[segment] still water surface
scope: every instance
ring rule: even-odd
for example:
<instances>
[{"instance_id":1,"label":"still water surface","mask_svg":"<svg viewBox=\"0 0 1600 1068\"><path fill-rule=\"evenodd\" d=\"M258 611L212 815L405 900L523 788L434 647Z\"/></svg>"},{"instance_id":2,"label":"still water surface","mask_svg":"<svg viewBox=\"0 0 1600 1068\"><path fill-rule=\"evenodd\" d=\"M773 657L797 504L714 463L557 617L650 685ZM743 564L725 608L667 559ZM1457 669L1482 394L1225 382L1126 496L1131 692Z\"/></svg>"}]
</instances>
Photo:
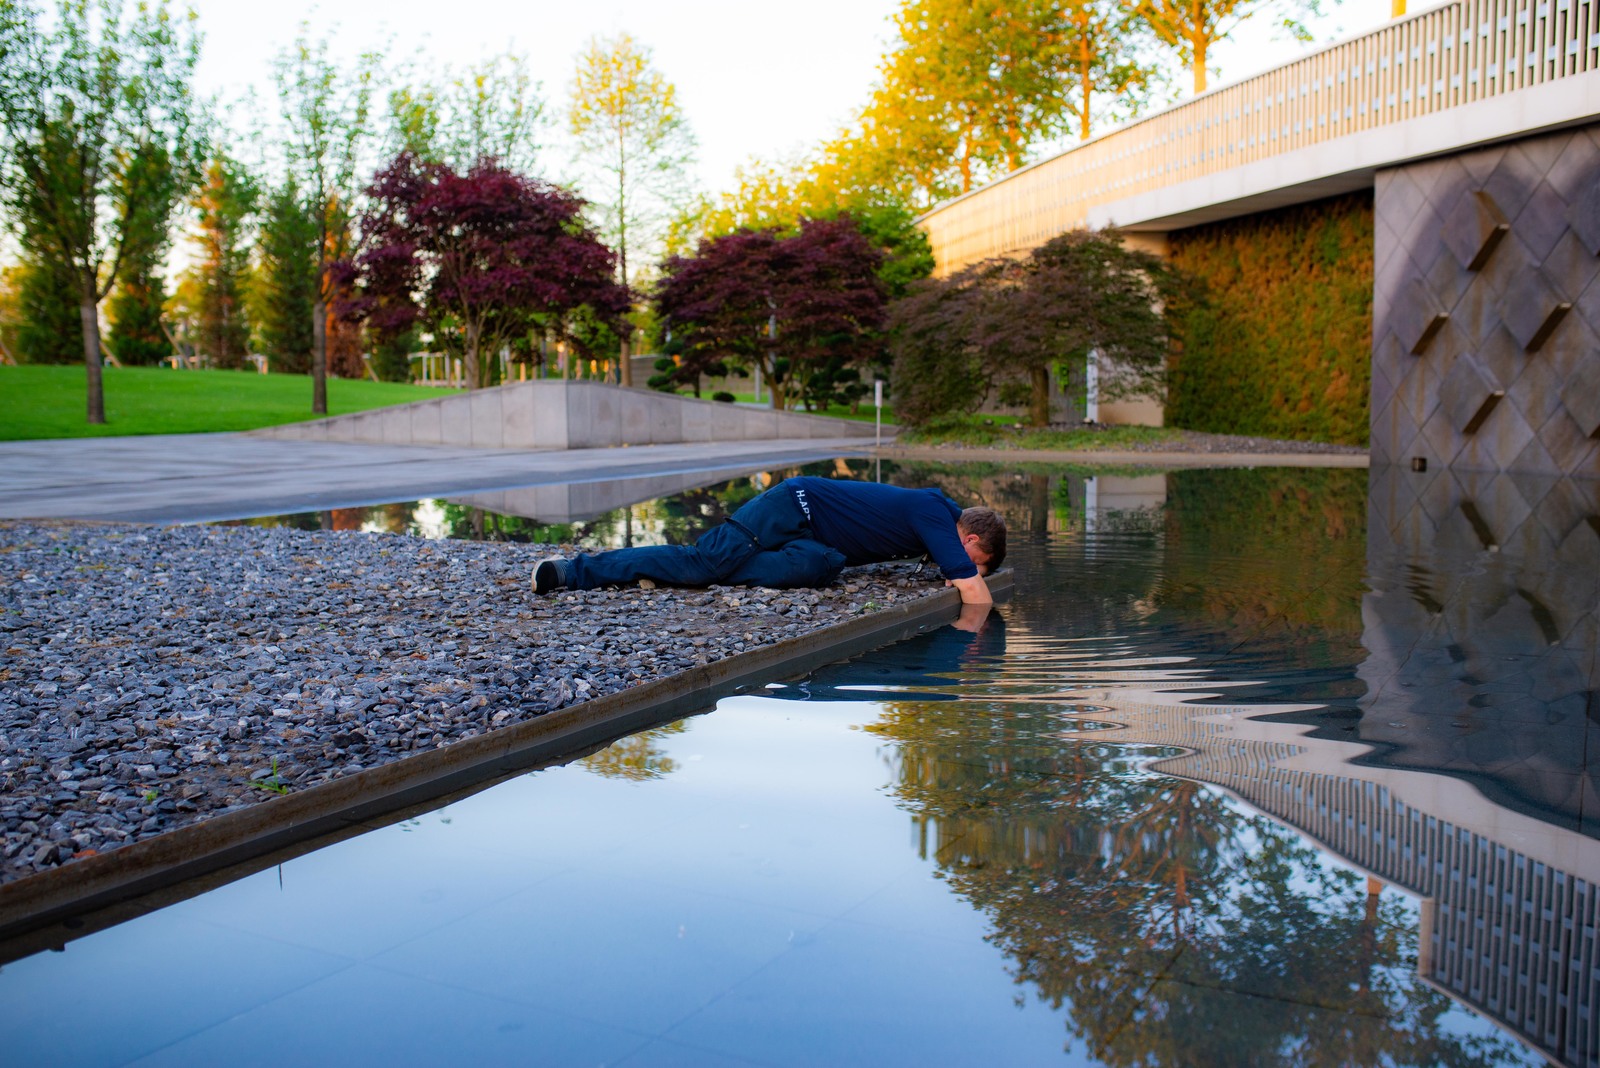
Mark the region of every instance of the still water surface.
<instances>
[{"instance_id":1,"label":"still water surface","mask_svg":"<svg viewBox=\"0 0 1600 1068\"><path fill-rule=\"evenodd\" d=\"M1595 486L1344 471L1188 471L1159 476L916 466L883 470L885 481L942 485L960 501L997 506L1012 521L1017 593L975 636L948 627L625 740L573 764L533 773L0 969L0 1061L10 1064L213 1064L247 1059L310 1064L944 1065L1597 1064L1596 879L1600 879L1596 779L1600 507ZM338 526L433 523L449 531L604 543L687 538L760 488L748 480L552 525L440 502L296 521Z\"/></svg>"}]
</instances>

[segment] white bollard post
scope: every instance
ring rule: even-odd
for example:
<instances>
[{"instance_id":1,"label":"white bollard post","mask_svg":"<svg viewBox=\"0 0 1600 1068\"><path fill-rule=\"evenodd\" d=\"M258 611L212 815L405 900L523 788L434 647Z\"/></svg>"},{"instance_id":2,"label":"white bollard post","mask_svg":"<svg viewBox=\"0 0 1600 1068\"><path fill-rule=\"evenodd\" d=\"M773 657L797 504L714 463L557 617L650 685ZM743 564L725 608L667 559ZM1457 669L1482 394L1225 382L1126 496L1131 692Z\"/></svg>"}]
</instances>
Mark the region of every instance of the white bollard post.
<instances>
[{"instance_id":1,"label":"white bollard post","mask_svg":"<svg viewBox=\"0 0 1600 1068\"><path fill-rule=\"evenodd\" d=\"M875 425L875 437L876 447L881 448L881 411L883 399L883 381L875 378L874 383Z\"/></svg>"}]
</instances>

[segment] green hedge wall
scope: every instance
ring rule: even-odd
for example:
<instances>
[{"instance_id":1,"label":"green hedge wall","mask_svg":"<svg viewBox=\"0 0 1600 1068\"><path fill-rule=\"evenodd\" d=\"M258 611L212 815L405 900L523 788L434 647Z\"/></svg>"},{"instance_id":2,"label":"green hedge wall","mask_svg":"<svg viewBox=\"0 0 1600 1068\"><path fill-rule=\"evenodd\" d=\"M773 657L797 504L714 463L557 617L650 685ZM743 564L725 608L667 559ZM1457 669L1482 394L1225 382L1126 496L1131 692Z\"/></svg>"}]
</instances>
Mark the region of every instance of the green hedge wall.
<instances>
[{"instance_id":1,"label":"green hedge wall","mask_svg":"<svg viewBox=\"0 0 1600 1068\"><path fill-rule=\"evenodd\" d=\"M1373 198L1365 191L1170 234L1171 261L1203 283L1207 299L1175 311L1181 347L1172 362L1165 422L1171 426L1204 431L1364 445L1368 438L1373 258Z\"/></svg>"}]
</instances>

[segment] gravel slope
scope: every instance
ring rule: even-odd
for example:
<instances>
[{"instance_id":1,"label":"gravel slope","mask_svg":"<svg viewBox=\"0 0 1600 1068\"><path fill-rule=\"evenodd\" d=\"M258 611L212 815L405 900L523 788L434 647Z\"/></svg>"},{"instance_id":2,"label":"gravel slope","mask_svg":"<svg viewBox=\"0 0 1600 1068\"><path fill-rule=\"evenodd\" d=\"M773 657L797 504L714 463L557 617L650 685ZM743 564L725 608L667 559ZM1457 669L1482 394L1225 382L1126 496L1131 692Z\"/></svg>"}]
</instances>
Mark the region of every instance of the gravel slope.
<instances>
[{"instance_id":1,"label":"gravel slope","mask_svg":"<svg viewBox=\"0 0 1600 1068\"><path fill-rule=\"evenodd\" d=\"M529 567L553 547L285 529L0 523L0 883L307 786L826 626L843 618L942 590L936 571L905 563L850 569L833 588L795 591L750 589L569 591L537 599L528 590Z\"/></svg>"}]
</instances>

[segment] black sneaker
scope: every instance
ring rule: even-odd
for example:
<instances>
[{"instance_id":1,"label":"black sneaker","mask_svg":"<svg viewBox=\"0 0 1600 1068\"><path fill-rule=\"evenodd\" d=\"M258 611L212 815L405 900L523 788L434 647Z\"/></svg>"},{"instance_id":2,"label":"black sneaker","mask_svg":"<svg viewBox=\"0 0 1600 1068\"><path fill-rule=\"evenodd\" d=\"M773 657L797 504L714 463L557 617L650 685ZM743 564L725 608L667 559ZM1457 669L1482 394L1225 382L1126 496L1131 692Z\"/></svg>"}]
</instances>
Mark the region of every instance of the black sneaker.
<instances>
[{"instance_id":1,"label":"black sneaker","mask_svg":"<svg viewBox=\"0 0 1600 1068\"><path fill-rule=\"evenodd\" d=\"M534 593L540 595L559 589L567 587L569 583L569 564L565 559L558 557L548 557L538 562L532 570L532 585Z\"/></svg>"}]
</instances>

